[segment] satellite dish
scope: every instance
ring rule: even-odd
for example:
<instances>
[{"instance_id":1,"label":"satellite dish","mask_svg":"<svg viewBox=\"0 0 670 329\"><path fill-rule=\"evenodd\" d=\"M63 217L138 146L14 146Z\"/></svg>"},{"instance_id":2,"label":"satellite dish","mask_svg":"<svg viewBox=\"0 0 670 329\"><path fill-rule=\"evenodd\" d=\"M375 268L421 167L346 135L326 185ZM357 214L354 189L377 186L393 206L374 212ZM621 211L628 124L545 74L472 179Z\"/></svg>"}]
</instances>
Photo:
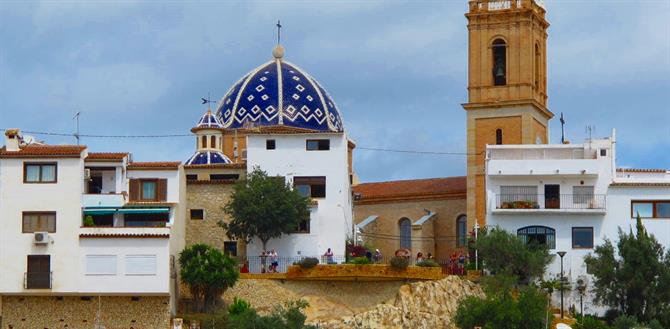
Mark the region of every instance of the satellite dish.
<instances>
[{"instance_id":1,"label":"satellite dish","mask_svg":"<svg viewBox=\"0 0 670 329\"><path fill-rule=\"evenodd\" d=\"M23 141L26 145L33 144L41 144L41 142L37 140L34 136L28 135L23 135L22 137Z\"/></svg>"}]
</instances>

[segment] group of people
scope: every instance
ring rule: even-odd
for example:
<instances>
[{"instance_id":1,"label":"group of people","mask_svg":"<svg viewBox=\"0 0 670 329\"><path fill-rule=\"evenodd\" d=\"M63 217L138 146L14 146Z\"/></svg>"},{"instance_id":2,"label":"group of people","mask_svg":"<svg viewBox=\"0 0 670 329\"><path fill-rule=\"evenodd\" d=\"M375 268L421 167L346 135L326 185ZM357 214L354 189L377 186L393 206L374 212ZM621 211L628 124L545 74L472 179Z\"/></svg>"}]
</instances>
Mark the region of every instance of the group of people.
<instances>
[{"instance_id":1,"label":"group of people","mask_svg":"<svg viewBox=\"0 0 670 329\"><path fill-rule=\"evenodd\" d=\"M277 273L279 264L278 259L278 254L277 252L274 248L270 250L272 251L266 252L267 251L262 251L260 255L261 263L261 273ZM266 269L267 261L268 256L270 259L270 264L269 268Z\"/></svg>"},{"instance_id":2,"label":"group of people","mask_svg":"<svg viewBox=\"0 0 670 329\"><path fill-rule=\"evenodd\" d=\"M417 263L422 261L429 260L434 260L434 258L432 254L431 253L427 253L427 254L425 257L422 252L418 252L416 257L416 261Z\"/></svg>"}]
</instances>

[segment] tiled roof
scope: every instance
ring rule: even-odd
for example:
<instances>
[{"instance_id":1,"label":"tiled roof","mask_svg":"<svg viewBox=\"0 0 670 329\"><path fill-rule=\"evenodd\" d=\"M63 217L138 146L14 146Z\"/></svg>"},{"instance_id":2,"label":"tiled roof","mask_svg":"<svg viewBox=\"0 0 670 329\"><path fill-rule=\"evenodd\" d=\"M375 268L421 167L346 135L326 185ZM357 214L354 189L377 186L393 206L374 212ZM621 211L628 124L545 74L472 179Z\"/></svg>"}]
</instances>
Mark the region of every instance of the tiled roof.
<instances>
[{"instance_id":1,"label":"tiled roof","mask_svg":"<svg viewBox=\"0 0 670 329\"><path fill-rule=\"evenodd\" d=\"M631 168L617 168L616 172L622 172L641 173L665 173L669 170L663 169L649 169Z\"/></svg>"},{"instance_id":2,"label":"tiled roof","mask_svg":"<svg viewBox=\"0 0 670 329\"><path fill-rule=\"evenodd\" d=\"M319 133L317 134L328 133L336 133L338 132L326 131L321 131L312 129L296 127L277 125L271 126L262 126L254 128L242 128L238 129L238 132L249 134L310 134Z\"/></svg>"},{"instance_id":3,"label":"tiled roof","mask_svg":"<svg viewBox=\"0 0 670 329\"><path fill-rule=\"evenodd\" d=\"M86 161L104 161L119 162L129 155L129 153L125 152L92 152L87 155Z\"/></svg>"},{"instance_id":4,"label":"tiled roof","mask_svg":"<svg viewBox=\"0 0 670 329\"><path fill-rule=\"evenodd\" d=\"M453 177L391 181L384 182L364 183L352 187L354 193L361 195L356 202L361 203L379 201L397 201L419 199L432 199L446 197L450 197L465 198L466 192L466 176Z\"/></svg>"},{"instance_id":5,"label":"tiled roof","mask_svg":"<svg viewBox=\"0 0 670 329\"><path fill-rule=\"evenodd\" d=\"M151 170L156 169L169 170L176 169L180 166L181 162L177 161L171 162L133 162L128 165L127 169L132 170Z\"/></svg>"},{"instance_id":6,"label":"tiled roof","mask_svg":"<svg viewBox=\"0 0 670 329\"><path fill-rule=\"evenodd\" d=\"M609 185L612 187L670 187L670 182L655 182L657 183L649 182L616 182Z\"/></svg>"},{"instance_id":7,"label":"tiled roof","mask_svg":"<svg viewBox=\"0 0 670 329\"><path fill-rule=\"evenodd\" d=\"M138 234L124 233L81 233L79 238L170 238L169 234L155 233L142 233Z\"/></svg>"},{"instance_id":8,"label":"tiled roof","mask_svg":"<svg viewBox=\"0 0 670 329\"><path fill-rule=\"evenodd\" d=\"M185 168L192 169L215 169L219 168L234 169L245 169L246 167L246 162L239 162L237 163L227 163L205 164L198 164L184 165Z\"/></svg>"},{"instance_id":9,"label":"tiled roof","mask_svg":"<svg viewBox=\"0 0 670 329\"><path fill-rule=\"evenodd\" d=\"M22 147L19 151L7 151L6 147L0 148L0 158L48 158L71 157L77 158L81 156L82 151L86 150L86 146L70 145L42 145L34 144Z\"/></svg>"}]
</instances>

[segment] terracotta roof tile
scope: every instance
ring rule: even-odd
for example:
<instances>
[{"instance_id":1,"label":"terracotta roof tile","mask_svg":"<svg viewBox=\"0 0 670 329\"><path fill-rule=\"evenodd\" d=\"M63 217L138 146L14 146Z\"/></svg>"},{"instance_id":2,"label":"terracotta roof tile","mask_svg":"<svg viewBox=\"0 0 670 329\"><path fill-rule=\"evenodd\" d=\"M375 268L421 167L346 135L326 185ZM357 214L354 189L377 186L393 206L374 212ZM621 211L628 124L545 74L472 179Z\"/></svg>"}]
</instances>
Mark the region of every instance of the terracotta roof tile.
<instances>
[{"instance_id":1,"label":"terracotta roof tile","mask_svg":"<svg viewBox=\"0 0 670 329\"><path fill-rule=\"evenodd\" d=\"M127 169L132 170L145 170L160 169L167 170L178 169L182 162L176 161L171 162L133 162L128 165Z\"/></svg>"},{"instance_id":2,"label":"terracotta roof tile","mask_svg":"<svg viewBox=\"0 0 670 329\"><path fill-rule=\"evenodd\" d=\"M85 160L88 161L106 161L119 162L129 155L129 153L125 152L90 152Z\"/></svg>"},{"instance_id":3,"label":"terracotta roof tile","mask_svg":"<svg viewBox=\"0 0 670 329\"><path fill-rule=\"evenodd\" d=\"M241 162L237 163L228 163L206 164L200 164L188 165L184 165L185 168L192 169L215 169L219 168L232 169L242 169L246 168L246 162Z\"/></svg>"},{"instance_id":4,"label":"terracotta roof tile","mask_svg":"<svg viewBox=\"0 0 670 329\"><path fill-rule=\"evenodd\" d=\"M670 187L670 182L617 182L609 184L612 187Z\"/></svg>"},{"instance_id":5,"label":"terracotta roof tile","mask_svg":"<svg viewBox=\"0 0 670 329\"><path fill-rule=\"evenodd\" d=\"M69 157L80 157L82 152L86 149L86 146L70 145L43 145L33 144L22 147L19 151L7 151L6 147L0 148L0 158L46 158Z\"/></svg>"},{"instance_id":6,"label":"terracotta roof tile","mask_svg":"<svg viewBox=\"0 0 670 329\"><path fill-rule=\"evenodd\" d=\"M360 184L352 187L354 194L360 194L359 201L375 201L430 198L452 196L465 197L466 189L466 176L453 177L409 180L366 183Z\"/></svg>"}]
</instances>

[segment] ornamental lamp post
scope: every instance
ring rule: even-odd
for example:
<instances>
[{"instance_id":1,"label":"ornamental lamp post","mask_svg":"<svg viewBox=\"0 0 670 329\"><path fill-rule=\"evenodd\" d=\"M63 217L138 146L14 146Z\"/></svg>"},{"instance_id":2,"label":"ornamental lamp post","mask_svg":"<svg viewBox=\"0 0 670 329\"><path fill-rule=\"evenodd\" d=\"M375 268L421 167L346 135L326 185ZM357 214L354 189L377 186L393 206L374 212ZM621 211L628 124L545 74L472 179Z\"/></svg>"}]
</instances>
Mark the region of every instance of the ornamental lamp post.
<instances>
[{"instance_id":1,"label":"ornamental lamp post","mask_svg":"<svg viewBox=\"0 0 670 329\"><path fill-rule=\"evenodd\" d=\"M561 303L561 319L565 318L564 317L564 289L563 284L564 284L563 263L563 257L565 256L566 252L564 251L560 251L556 253L560 256L561 263L560 276L560 281L561 287L560 285Z\"/></svg>"},{"instance_id":2,"label":"ornamental lamp post","mask_svg":"<svg viewBox=\"0 0 670 329\"><path fill-rule=\"evenodd\" d=\"M478 271L478 248L476 244L477 243L478 235L478 229L480 228L478 223L476 219L474 226L475 244L475 270Z\"/></svg>"}]
</instances>

